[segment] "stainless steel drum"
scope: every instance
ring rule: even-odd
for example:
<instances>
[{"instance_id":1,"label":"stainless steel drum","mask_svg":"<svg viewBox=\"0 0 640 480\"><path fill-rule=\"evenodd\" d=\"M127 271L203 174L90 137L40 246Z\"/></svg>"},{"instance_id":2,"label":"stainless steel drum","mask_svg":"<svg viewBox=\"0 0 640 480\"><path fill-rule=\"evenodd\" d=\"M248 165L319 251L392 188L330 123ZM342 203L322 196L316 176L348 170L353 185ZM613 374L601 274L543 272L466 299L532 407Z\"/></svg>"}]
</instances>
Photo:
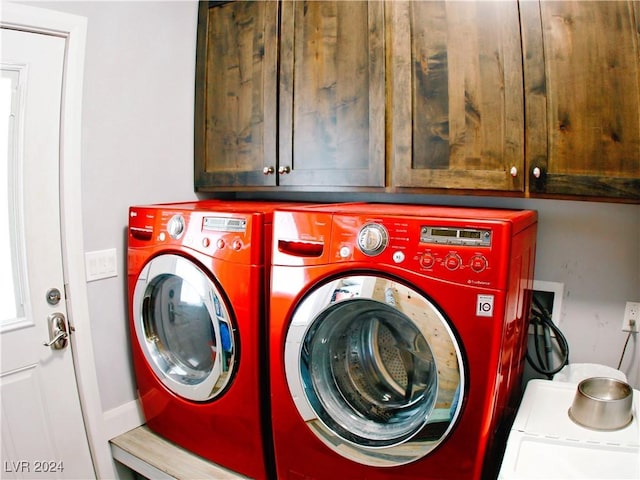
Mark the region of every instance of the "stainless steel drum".
<instances>
[{"instance_id":1,"label":"stainless steel drum","mask_svg":"<svg viewBox=\"0 0 640 480\"><path fill-rule=\"evenodd\" d=\"M319 438L342 455L364 464L380 466L404 464L425 455L445 439L455 423L460 409L458 398L464 387L461 351L449 324L439 311L427 298L408 286L383 277L363 275L342 277L318 288L300 303L292 319L285 346L285 365L290 390L299 412Z\"/></svg>"}]
</instances>

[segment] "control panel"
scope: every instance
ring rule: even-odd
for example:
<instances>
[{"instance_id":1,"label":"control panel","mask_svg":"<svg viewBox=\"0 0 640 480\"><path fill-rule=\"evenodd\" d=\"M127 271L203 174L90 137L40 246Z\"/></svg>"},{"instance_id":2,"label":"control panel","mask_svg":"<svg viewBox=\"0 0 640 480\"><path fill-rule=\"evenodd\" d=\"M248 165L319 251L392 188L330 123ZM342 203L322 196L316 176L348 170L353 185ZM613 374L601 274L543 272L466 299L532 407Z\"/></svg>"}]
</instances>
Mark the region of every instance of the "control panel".
<instances>
[{"instance_id":1,"label":"control panel","mask_svg":"<svg viewBox=\"0 0 640 480\"><path fill-rule=\"evenodd\" d=\"M263 260L263 248L250 249L252 235L256 234L251 227L251 215L231 214L186 210L182 211L161 208L131 207L129 217L129 247L151 247L155 248L186 247L210 256L240 263L260 264Z\"/></svg>"},{"instance_id":2,"label":"control panel","mask_svg":"<svg viewBox=\"0 0 640 480\"><path fill-rule=\"evenodd\" d=\"M534 211L409 205L353 203L355 204L317 205L278 210L274 214L273 230L274 240L272 261L274 265L307 266L327 266L335 264L336 268L353 269L371 269L402 277L407 272L441 281L476 287L502 289L508 285L509 265L514 261L514 238L535 225L537 217Z\"/></svg>"},{"instance_id":3,"label":"control panel","mask_svg":"<svg viewBox=\"0 0 640 480\"><path fill-rule=\"evenodd\" d=\"M485 225L470 225L450 223L447 219L439 219L433 222L419 218L403 217L363 218L361 216L335 215L330 260L338 262L345 261L365 261L377 266L393 265L446 280L472 285L497 286L500 256L498 252L502 230L505 226L497 222Z\"/></svg>"}]
</instances>

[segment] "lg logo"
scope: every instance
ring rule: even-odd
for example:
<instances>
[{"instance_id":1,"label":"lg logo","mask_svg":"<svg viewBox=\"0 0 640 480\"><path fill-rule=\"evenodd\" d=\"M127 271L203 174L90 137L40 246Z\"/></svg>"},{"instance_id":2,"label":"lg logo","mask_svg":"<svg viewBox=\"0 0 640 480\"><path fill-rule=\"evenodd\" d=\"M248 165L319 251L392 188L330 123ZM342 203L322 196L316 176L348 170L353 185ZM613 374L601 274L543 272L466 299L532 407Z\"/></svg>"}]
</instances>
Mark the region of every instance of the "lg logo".
<instances>
[{"instance_id":1,"label":"lg logo","mask_svg":"<svg viewBox=\"0 0 640 480\"><path fill-rule=\"evenodd\" d=\"M493 315L494 295L480 295L480 293L477 297L476 311L476 315L480 317L492 317Z\"/></svg>"}]
</instances>

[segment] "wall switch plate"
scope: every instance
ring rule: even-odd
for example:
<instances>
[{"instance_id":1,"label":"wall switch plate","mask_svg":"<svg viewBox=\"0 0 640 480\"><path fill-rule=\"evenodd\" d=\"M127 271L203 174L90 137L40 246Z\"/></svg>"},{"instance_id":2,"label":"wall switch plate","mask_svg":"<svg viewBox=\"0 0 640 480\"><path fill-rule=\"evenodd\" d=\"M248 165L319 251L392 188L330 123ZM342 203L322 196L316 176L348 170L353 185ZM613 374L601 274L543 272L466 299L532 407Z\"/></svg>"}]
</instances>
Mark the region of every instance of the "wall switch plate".
<instances>
[{"instance_id":1,"label":"wall switch plate","mask_svg":"<svg viewBox=\"0 0 640 480\"><path fill-rule=\"evenodd\" d=\"M626 302L625 311L622 324L622 331L629 332L639 332L640 314L640 302Z\"/></svg>"},{"instance_id":2,"label":"wall switch plate","mask_svg":"<svg viewBox=\"0 0 640 480\"><path fill-rule=\"evenodd\" d=\"M86 279L88 282L116 276L118 275L117 268L117 257L115 248L89 252L85 252L85 259Z\"/></svg>"}]
</instances>

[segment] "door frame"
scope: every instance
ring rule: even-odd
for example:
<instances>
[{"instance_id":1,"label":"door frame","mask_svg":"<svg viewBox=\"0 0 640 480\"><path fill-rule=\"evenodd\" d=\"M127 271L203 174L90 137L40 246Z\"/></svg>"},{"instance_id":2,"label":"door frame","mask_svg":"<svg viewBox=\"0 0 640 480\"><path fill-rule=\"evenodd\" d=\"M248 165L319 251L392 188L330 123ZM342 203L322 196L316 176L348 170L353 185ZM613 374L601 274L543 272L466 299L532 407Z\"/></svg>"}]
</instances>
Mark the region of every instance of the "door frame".
<instances>
[{"instance_id":1,"label":"door frame","mask_svg":"<svg viewBox=\"0 0 640 480\"><path fill-rule=\"evenodd\" d=\"M81 187L81 162L82 102L87 23L85 17L29 6L3 2L1 26L28 32L48 34L65 38L66 46L61 111L60 152L60 189L62 252L67 309L70 323L76 328L71 338L73 361L83 417L95 470L99 478L115 478L115 471L106 436L93 349L85 273L83 235Z\"/></svg>"}]
</instances>

